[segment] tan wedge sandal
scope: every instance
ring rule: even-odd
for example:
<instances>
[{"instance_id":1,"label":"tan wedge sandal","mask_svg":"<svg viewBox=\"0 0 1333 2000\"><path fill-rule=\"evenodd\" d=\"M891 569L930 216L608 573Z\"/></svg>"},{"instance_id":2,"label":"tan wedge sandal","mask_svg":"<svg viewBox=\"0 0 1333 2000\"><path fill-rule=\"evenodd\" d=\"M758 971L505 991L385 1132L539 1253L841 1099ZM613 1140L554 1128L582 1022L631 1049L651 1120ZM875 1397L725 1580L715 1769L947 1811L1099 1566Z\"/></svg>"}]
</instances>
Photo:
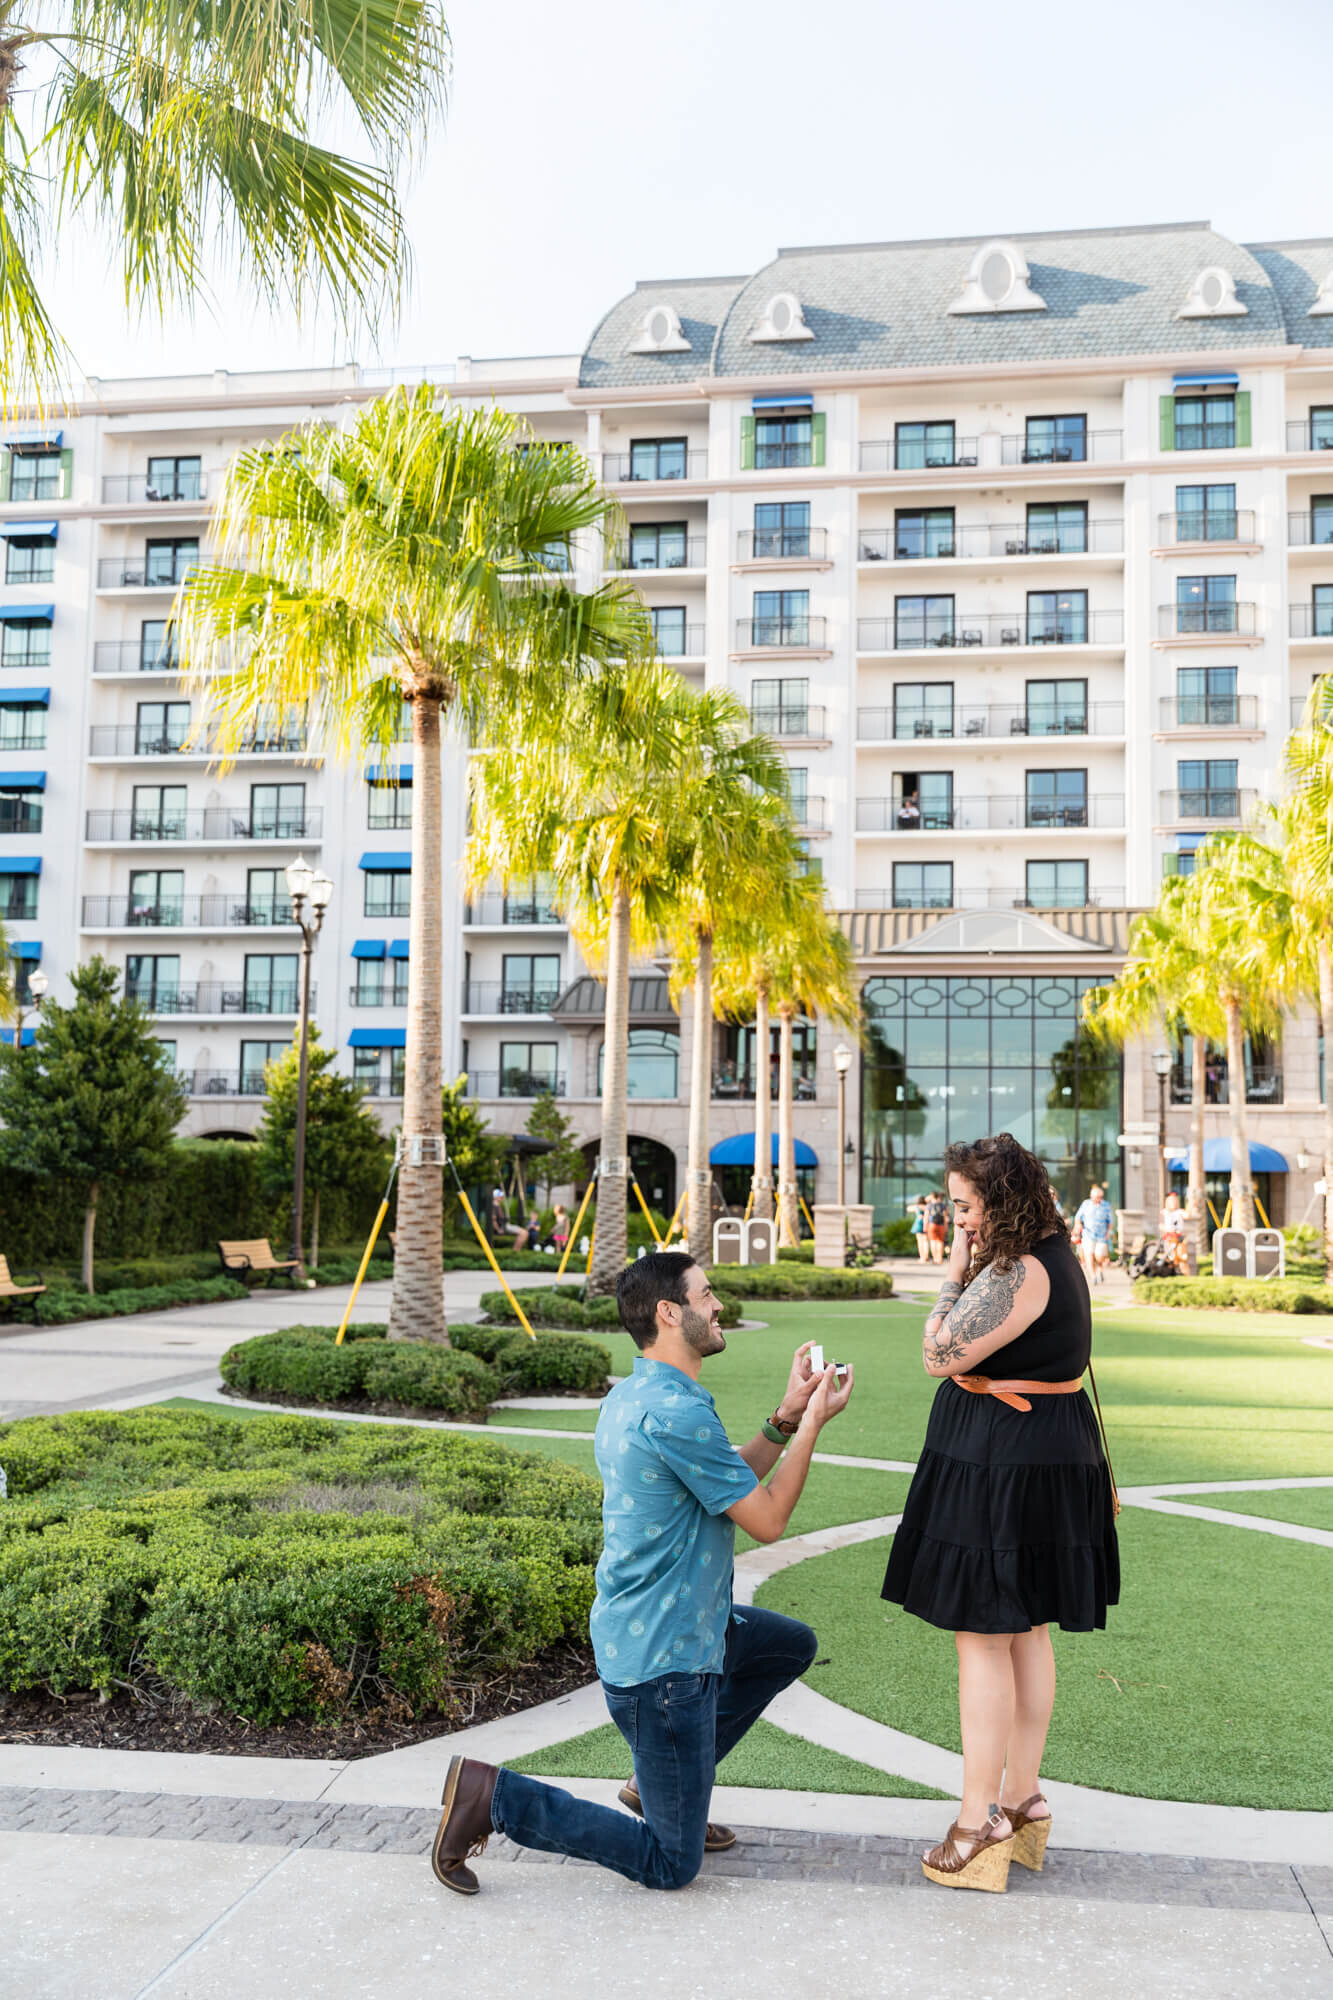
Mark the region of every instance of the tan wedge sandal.
<instances>
[{"instance_id":1,"label":"tan wedge sandal","mask_svg":"<svg viewBox=\"0 0 1333 2000\"><path fill-rule=\"evenodd\" d=\"M1000 1836L996 1830L1003 1822L1003 1815L993 1811L982 1829L968 1829L954 1822L943 1843L932 1849L922 1862L923 1872L928 1879L942 1886L975 1889L999 1893L1005 1892L1010 1864L1014 1854L1015 1838L1012 1832ZM971 1853L964 1859L956 1843L959 1839L975 1843Z\"/></svg>"},{"instance_id":2,"label":"tan wedge sandal","mask_svg":"<svg viewBox=\"0 0 1333 2000\"><path fill-rule=\"evenodd\" d=\"M1014 1834L1013 1860L1034 1872L1041 1872L1044 1865L1044 1857L1052 1822L1049 1813L1043 1818L1032 1819L1027 1810L1037 1803L1047 1804L1041 1793L1028 1797L1021 1806L1004 1808L1005 1815L1010 1821Z\"/></svg>"}]
</instances>

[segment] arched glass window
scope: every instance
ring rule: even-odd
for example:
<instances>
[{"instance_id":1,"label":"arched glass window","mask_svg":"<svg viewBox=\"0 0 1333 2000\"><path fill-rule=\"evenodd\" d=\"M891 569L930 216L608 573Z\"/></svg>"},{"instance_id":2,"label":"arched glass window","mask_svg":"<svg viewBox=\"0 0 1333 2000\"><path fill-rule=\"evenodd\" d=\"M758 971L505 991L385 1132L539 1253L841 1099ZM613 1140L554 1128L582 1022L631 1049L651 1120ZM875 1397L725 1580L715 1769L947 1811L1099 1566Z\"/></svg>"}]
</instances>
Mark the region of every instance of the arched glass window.
<instances>
[{"instance_id":1,"label":"arched glass window","mask_svg":"<svg viewBox=\"0 0 1333 2000\"><path fill-rule=\"evenodd\" d=\"M627 1095L629 1099L642 1098L674 1099L678 1093L679 1032L671 1029L631 1028L628 1038ZM603 1089L604 1042L599 1050L597 1088Z\"/></svg>"}]
</instances>

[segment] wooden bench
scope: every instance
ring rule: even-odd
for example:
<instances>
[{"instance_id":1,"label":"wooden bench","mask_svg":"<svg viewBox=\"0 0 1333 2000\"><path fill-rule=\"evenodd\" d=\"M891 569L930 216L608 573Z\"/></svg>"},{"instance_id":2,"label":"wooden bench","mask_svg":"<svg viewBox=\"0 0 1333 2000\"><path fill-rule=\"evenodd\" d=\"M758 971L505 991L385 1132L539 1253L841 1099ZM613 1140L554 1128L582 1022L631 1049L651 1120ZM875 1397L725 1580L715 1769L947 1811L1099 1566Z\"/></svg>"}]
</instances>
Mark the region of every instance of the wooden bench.
<instances>
[{"instance_id":1,"label":"wooden bench","mask_svg":"<svg viewBox=\"0 0 1333 2000\"><path fill-rule=\"evenodd\" d=\"M0 1301L14 1302L32 1298L44 1292L48 1288L40 1280L40 1273L35 1274L39 1280L36 1284L20 1285L12 1277L6 1256L0 1256Z\"/></svg>"},{"instance_id":2,"label":"wooden bench","mask_svg":"<svg viewBox=\"0 0 1333 2000\"><path fill-rule=\"evenodd\" d=\"M223 1268L227 1274L246 1280L252 1275L265 1275L270 1286L276 1274L286 1274L291 1280L301 1269L299 1260L276 1260L268 1239L251 1240L219 1241L218 1248Z\"/></svg>"}]
</instances>

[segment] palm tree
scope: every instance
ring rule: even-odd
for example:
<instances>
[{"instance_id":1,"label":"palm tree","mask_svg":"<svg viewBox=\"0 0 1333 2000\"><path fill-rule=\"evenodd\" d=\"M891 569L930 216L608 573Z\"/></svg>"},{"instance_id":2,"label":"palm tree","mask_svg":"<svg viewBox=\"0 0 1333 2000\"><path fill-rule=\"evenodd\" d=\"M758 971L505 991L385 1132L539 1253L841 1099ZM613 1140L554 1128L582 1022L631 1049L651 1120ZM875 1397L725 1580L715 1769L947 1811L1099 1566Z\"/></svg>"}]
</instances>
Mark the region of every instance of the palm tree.
<instances>
[{"instance_id":1,"label":"palm tree","mask_svg":"<svg viewBox=\"0 0 1333 2000\"><path fill-rule=\"evenodd\" d=\"M269 305L329 297L342 312L374 321L380 303L395 304L408 266L405 233L392 179L395 162L417 144L442 103L449 70L449 34L439 11L422 0L328 10L250 0L228 7L157 8L142 1L91 0L47 9L6 6L0 35L0 406L35 396L69 369L69 353L38 287L37 267L58 247L68 221L84 221L117 255L128 302L157 306L194 301L205 288L204 270L222 257ZM331 112L356 130L370 161L327 150L312 141L311 125ZM44 88L25 89L19 80L34 52Z\"/></svg>"},{"instance_id":2,"label":"palm tree","mask_svg":"<svg viewBox=\"0 0 1333 2000\"><path fill-rule=\"evenodd\" d=\"M793 1031L798 1014L861 1033L861 1010L854 957L849 940L825 908L819 879L808 875L801 880L805 893L780 941L773 985L779 1023L779 1187L778 1212L780 1237L790 1245L800 1243L800 1214L795 1153Z\"/></svg>"},{"instance_id":3,"label":"palm tree","mask_svg":"<svg viewBox=\"0 0 1333 2000\"><path fill-rule=\"evenodd\" d=\"M635 658L652 641L639 599L623 585L579 593L548 567L551 551L604 524L608 504L577 453L524 449L517 420L501 412L449 415L425 388L385 397L361 410L346 430L310 425L271 447L245 449L230 463L214 519L220 559L193 572L177 601L181 656L190 681L211 695L216 746L224 761L244 742L257 712L302 710L330 750L348 756L377 743L387 756L398 739L404 703L410 713L413 766L412 893L403 1126L391 1331L394 1337L447 1341L441 1281L442 1054L441 731L447 721L478 740L507 718L536 735L552 727L567 689L614 657Z\"/></svg>"}]
</instances>

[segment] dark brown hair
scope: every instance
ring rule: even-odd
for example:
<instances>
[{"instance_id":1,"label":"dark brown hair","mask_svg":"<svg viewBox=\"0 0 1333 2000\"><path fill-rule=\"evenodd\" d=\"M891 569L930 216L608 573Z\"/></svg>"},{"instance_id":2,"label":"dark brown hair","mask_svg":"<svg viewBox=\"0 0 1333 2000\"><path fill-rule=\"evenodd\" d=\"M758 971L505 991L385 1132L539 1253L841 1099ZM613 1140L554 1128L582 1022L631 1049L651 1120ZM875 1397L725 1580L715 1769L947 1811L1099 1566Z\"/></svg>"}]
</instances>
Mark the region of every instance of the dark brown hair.
<instances>
[{"instance_id":1,"label":"dark brown hair","mask_svg":"<svg viewBox=\"0 0 1333 2000\"><path fill-rule=\"evenodd\" d=\"M1055 1193L1044 1164L1008 1133L999 1133L976 1141L951 1144L945 1152L946 1172L961 1175L976 1191L986 1213L986 1242L975 1246L968 1282L993 1262L1001 1271L1010 1267L1016 1257L1032 1250L1037 1242L1053 1234L1068 1238L1068 1227L1055 1206Z\"/></svg>"},{"instance_id":2,"label":"dark brown hair","mask_svg":"<svg viewBox=\"0 0 1333 2000\"><path fill-rule=\"evenodd\" d=\"M657 1305L664 1300L684 1307L688 1274L696 1261L686 1252L652 1252L627 1265L618 1277L616 1291L618 1310L622 1325L641 1351L651 1347L659 1336L656 1315Z\"/></svg>"}]
</instances>

